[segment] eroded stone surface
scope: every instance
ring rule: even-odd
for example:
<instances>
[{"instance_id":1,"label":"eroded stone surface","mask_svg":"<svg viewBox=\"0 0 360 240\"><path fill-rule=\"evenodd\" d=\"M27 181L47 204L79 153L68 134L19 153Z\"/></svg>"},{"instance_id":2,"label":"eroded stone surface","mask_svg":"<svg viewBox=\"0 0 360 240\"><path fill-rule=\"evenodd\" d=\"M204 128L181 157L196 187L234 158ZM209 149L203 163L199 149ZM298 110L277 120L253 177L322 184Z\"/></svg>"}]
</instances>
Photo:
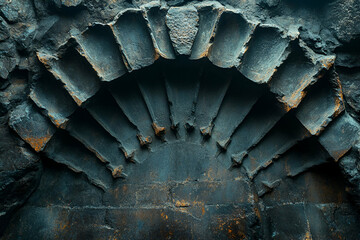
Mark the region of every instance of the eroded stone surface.
<instances>
[{"instance_id":1,"label":"eroded stone surface","mask_svg":"<svg viewBox=\"0 0 360 240\"><path fill-rule=\"evenodd\" d=\"M166 16L166 23L170 31L169 30L170 37L173 43L173 45L177 53L181 55L190 55L194 40L198 31L198 24L199 18L198 13L195 7L173 7L169 9L169 10Z\"/></svg>"}]
</instances>

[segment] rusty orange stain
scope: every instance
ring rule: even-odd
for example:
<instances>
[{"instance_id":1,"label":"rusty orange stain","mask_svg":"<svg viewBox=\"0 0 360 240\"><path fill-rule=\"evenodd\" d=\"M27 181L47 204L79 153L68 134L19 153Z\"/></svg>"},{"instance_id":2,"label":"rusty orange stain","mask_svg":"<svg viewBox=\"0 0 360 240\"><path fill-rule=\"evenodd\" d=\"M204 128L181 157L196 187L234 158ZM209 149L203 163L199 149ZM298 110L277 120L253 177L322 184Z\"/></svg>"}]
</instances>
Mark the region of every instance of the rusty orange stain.
<instances>
[{"instance_id":1,"label":"rusty orange stain","mask_svg":"<svg viewBox=\"0 0 360 240\"><path fill-rule=\"evenodd\" d=\"M88 148L89 150L94 153L99 160L104 163L105 163L109 162L94 149L89 147Z\"/></svg>"},{"instance_id":2,"label":"rusty orange stain","mask_svg":"<svg viewBox=\"0 0 360 240\"><path fill-rule=\"evenodd\" d=\"M193 200L192 205L195 206L201 207L201 214L204 216L206 212L205 207L205 203L200 201L194 201Z\"/></svg>"},{"instance_id":3,"label":"rusty orange stain","mask_svg":"<svg viewBox=\"0 0 360 240\"><path fill-rule=\"evenodd\" d=\"M168 220L168 216L163 212L162 211L161 216L164 220Z\"/></svg>"},{"instance_id":4,"label":"rusty orange stain","mask_svg":"<svg viewBox=\"0 0 360 240\"><path fill-rule=\"evenodd\" d=\"M115 188L114 190L111 190L112 193L116 199L118 199L119 193L119 188Z\"/></svg>"},{"instance_id":5,"label":"rusty orange stain","mask_svg":"<svg viewBox=\"0 0 360 240\"><path fill-rule=\"evenodd\" d=\"M55 125L57 128L64 129L66 128L67 119L61 121L55 118L50 114L48 114L52 121Z\"/></svg>"},{"instance_id":6,"label":"rusty orange stain","mask_svg":"<svg viewBox=\"0 0 360 240\"><path fill-rule=\"evenodd\" d=\"M154 128L155 134L156 136L161 137L166 133L166 131L165 127L158 126L154 121L152 124L153 130Z\"/></svg>"},{"instance_id":7,"label":"rusty orange stain","mask_svg":"<svg viewBox=\"0 0 360 240\"><path fill-rule=\"evenodd\" d=\"M312 237L310 232L308 230L305 235L304 240L312 240Z\"/></svg>"},{"instance_id":8,"label":"rusty orange stain","mask_svg":"<svg viewBox=\"0 0 360 240\"><path fill-rule=\"evenodd\" d=\"M78 106L81 106L83 102L71 91L69 89L66 84L65 87L68 91L71 96Z\"/></svg>"},{"instance_id":9,"label":"rusty orange stain","mask_svg":"<svg viewBox=\"0 0 360 240\"><path fill-rule=\"evenodd\" d=\"M186 200L180 200L182 201L177 200L175 204L176 207L188 207L192 205L190 203L185 201Z\"/></svg>"},{"instance_id":10,"label":"rusty orange stain","mask_svg":"<svg viewBox=\"0 0 360 240\"><path fill-rule=\"evenodd\" d=\"M154 50L154 61L158 60L161 56L162 54L155 49Z\"/></svg>"},{"instance_id":11,"label":"rusty orange stain","mask_svg":"<svg viewBox=\"0 0 360 240\"><path fill-rule=\"evenodd\" d=\"M211 181L212 179L213 181L216 176L216 174L213 168L211 167L210 167L207 172L206 175L209 181L210 180Z\"/></svg>"},{"instance_id":12,"label":"rusty orange stain","mask_svg":"<svg viewBox=\"0 0 360 240\"><path fill-rule=\"evenodd\" d=\"M49 63L47 62L49 61L45 56L45 55L38 52L37 51L37 56L40 62L41 62L48 67Z\"/></svg>"},{"instance_id":13,"label":"rusty orange stain","mask_svg":"<svg viewBox=\"0 0 360 240\"><path fill-rule=\"evenodd\" d=\"M259 220L261 220L261 216L260 212L258 208L254 208L255 215L256 215Z\"/></svg>"},{"instance_id":14,"label":"rusty orange stain","mask_svg":"<svg viewBox=\"0 0 360 240\"><path fill-rule=\"evenodd\" d=\"M334 117L337 117L344 109L344 99L342 85L339 77L337 74L336 79L336 81L338 89L337 94L338 92L338 96L335 100L335 112Z\"/></svg>"},{"instance_id":15,"label":"rusty orange stain","mask_svg":"<svg viewBox=\"0 0 360 240\"><path fill-rule=\"evenodd\" d=\"M227 238L230 239L237 239L237 240L241 239L246 239L246 234L237 227L241 226L241 222L240 218L237 218L229 219L225 221L224 220L219 218L218 221L217 231L226 231Z\"/></svg>"},{"instance_id":16,"label":"rusty orange stain","mask_svg":"<svg viewBox=\"0 0 360 240\"><path fill-rule=\"evenodd\" d=\"M327 59L323 59L321 62L321 63L324 69L325 68L327 70L331 68L334 64L334 60L336 59L333 58L325 58Z\"/></svg>"},{"instance_id":17,"label":"rusty orange stain","mask_svg":"<svg viewBox=\"0 0 360 240\"><path fill-rule=\"evenodd\" d=\"M112 175L114 178L118 178L122 176L121 175L123 171L123 166L120 166L116 168L112 171Z\"/></svg>"},{"instance_id":18,"label":"rusty orange stain","mask_svg":"<svg viewBox=\"0 0 360 240\"><path fill-rule=\"evenodd\" d=\"M297 88L290 96L286 96L282 97L282 101L286 103L288 105L287 107L287 111L291 110L293 108L297 107L306 94L304 90L310 83L311 83L312 79L307 73L300 81L300 84L298 84Z\"/></svg>"},{"instance_id":19,"label":"rusty orange stain","mask_svg":"<svg viewBox=\"0 0 360 240\"><path fill-rule=\"evenodd\" d=\"M51 138L53 136L50 134L45 135L47 136L37 138L35 137L25 137L24 139L36 152L40 152Z\"/></svg>"}]
</instances>

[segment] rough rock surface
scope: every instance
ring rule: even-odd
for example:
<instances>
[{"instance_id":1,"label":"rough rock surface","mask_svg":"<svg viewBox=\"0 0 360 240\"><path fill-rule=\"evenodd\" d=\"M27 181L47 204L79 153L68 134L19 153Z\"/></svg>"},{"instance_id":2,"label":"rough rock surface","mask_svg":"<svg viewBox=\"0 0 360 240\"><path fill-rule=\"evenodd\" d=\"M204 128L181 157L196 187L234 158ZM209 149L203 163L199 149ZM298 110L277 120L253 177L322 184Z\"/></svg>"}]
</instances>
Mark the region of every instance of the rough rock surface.
<instances>
[{"instance_id":1,"label":"rough rock surface","mask_svg":"<svg viewBox=\"0 0 360 240\"><path fill-rule=\"evenodd\" d=\"M42 169L40 158L34 154L31 150L20 141L14 138L12 132L10 132L6 125L2 125L0 129L1 136L0 149L0 155L1 159L0 168L0 182L1 186L0 195L0 221L1 223L0 232L3 232L7 226L8 220L15 211L24 204L33 191L35 190L40 180Z\"/></svg>"},{"instance_id":2,"label":"rough rock surface","mask_svg":"<svg viewBox=\"0 0 360 240\"><path fill-rule=\"evenodd\" d=\"M360 205L360 162L359 153L360 155L359 149L359 143L358 143L354 146L353 150L339 161L339 165L341 168L343 173L346 177L350 184L350 188L346 190L354 196L354 200L359 207Z\"/></svg>"},{"instance_id":3,"label":"rough rock surface","mask_svg":"<svg viewBox=\"0 0 360 240\"><path fill-rule=\"evenodd\" d=\"M173 7L170 8L166 17L166 23L170 31L169 30L170 37L173 42L176 52L181 55L188 55L191 53L191 49L198 30L198 23L199 19L197 11L195 7Z\"/></svg>"}]
</instances>

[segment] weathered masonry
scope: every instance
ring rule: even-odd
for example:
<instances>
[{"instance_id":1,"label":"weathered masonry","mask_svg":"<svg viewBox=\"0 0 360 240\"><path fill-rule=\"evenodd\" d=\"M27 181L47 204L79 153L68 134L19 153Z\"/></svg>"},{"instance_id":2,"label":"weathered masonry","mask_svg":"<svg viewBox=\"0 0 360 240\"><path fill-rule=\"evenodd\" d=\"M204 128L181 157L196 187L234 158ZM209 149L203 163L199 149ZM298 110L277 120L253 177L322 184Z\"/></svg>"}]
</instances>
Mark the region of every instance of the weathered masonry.
<instances>
[{"instance_id":1,"label":"weathered masonry","mask_svg":"<svg viewBox=\"0 0 360 240\"><path fill-rule=\"evenodd\" d=\"M277 1L264 0L235 2L229 1L90 1L35 0L31 1L0 1L0 67L1 133L4 139L0 141L0 239L360 239L359 199L360 195L359 126L360 56L360 33L351 35L351 20L344 29L335 14L360 13L360 4L335 1L314 4L306 1L298 5L289 0ZM338 25L328 26L320 21L327 13ZM308 16L314 16L309 24L302 21Z\"/></svg>"}]
</instances>

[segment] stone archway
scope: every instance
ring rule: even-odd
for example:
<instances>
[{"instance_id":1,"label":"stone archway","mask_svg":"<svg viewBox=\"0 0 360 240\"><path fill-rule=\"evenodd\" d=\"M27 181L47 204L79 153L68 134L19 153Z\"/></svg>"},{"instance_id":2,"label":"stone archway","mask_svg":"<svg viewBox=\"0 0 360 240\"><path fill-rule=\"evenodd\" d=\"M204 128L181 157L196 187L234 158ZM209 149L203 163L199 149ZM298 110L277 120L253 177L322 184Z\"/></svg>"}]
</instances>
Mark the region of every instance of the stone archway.
<instances>
[{"instance_id":1,"label":"stone archway","mask_svg":"<svg viewBox=\"0 0 360 240\"><path fill-rule=\"evenodd\" d=\"M120 13L108 24L92 23L85 31L71 30L72 37L54 52L39 48L36 54L49 73L44 73L35 83L30 94L30 100L17 107L11 114L9 126L37 152L50 162L38 189L10 224L8 238L36 232L41 239L49 238L140 239L148 238L241 239L278 238L308 239L326 236L331 239L346 233L332 227L339 221L331 215L336 211L343 211L349 221L357 221L356 215L346 213L351 208L344 191L344 184L331 177L340 174L331 167L349 151L358 137L358 124L344 109L341 85L333 66L334 57L315 53L301 40L296 32L288 32L277 26L250 21L239 12L213 2L167 8L152 3L137 9L128 9ZM346 232L351 237L360 234L356 231ZM21 223L21 229L15 232L14 226Z\"/></svg>"}]
</instances>

